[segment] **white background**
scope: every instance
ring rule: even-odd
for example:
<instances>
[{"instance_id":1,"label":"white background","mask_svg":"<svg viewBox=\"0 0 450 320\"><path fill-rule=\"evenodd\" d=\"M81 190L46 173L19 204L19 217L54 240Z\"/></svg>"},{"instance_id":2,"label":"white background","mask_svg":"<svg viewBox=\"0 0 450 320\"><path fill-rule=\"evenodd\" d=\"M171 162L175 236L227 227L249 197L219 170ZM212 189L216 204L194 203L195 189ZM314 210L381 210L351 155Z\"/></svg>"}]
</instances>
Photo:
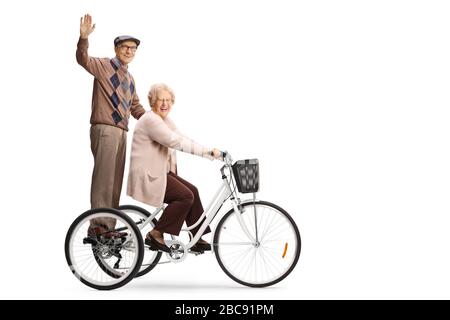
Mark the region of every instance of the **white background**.
<instances>
[{"instance_id":1,"label":"white background","mask_svg":"<svg viewBox=\"0 0 450 320\"><path fill-rule=\"evenodd\" d=\"M446 1L242 1L139 1L82 1L0 1L2 122L1 157L1 212L0 298L166 299L450 299L449 214L450 174L449 127L450 44L450 4ZM89 124L92 77L74 61L80 16L89 11L98 27L90 37L90 55L112 57L114 36L130 33L143 41L130 67L143 105L149 109L145 96L151 84L164 81L173 87L178 98L171 115L181 130L204 145L229 150L235 158L260 158L261 190L259 197L279 204L294 216L302 235L303 245L300 261L292 274L278 285L264 289L250 289L233 282L221 270L212 254L189 258L183 264L161 265L144 277L112 292L99 292L82 285L71 273L64 259L64 237L72 221L89 207L89 190L93 162L89 144ZM219 182L219 163L179 154L179 174L198 186L205 205ZM123 193L121 202L137 204ZM131 133L136 121L131 120Z\"/></svg>"}]
</instances>

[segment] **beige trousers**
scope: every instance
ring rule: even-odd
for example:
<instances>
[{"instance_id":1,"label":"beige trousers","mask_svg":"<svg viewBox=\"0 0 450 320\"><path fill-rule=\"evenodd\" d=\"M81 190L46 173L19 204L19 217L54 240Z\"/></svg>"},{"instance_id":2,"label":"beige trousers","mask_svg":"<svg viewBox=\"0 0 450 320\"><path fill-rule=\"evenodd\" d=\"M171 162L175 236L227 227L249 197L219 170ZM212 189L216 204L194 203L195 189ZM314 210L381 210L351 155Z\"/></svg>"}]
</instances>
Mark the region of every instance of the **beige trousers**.
<instances>
[{"instance_id":1,"label":"beige trousers","mask_svg":"<svg viewBox=\"0 0 450 320\"><path fill-rule=\"evenodd\" d=\"M90 133L91 145L91 149L94 159L94 167L92 176L91 191L91 208L117 208L119 204L123 178L126 152L126 131L120 128L109 125L99 124L91 125ZM103 225L110 229L114 228L116 221L110 218L96 219L91 220L91 226L99 226Z\"/></svg>"}]
</instances>

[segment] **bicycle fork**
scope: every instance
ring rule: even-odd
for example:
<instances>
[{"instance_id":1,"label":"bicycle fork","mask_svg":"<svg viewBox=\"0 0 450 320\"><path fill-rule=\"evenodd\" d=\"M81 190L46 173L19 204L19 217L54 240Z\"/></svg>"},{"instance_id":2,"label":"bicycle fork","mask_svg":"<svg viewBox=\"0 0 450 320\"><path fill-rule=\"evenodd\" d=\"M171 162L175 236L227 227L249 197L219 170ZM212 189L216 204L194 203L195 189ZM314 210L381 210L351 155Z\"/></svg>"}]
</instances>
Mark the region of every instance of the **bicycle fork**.
<instances>
[{"instance_id":1,"label":"bicycle fork","mask_svg":"<svg viewBox=\"0 0 450 320\"><path fill-rule=\"evenodd\" d=\"M240 209L238 208L242 206L238 206L237 201L235 198L232 202L234 212L237 218L240 225L244 232L252 243L254 245L258 245L258 240L254 238L251 234L242 218Z\"/></svg>"}]
</instances>

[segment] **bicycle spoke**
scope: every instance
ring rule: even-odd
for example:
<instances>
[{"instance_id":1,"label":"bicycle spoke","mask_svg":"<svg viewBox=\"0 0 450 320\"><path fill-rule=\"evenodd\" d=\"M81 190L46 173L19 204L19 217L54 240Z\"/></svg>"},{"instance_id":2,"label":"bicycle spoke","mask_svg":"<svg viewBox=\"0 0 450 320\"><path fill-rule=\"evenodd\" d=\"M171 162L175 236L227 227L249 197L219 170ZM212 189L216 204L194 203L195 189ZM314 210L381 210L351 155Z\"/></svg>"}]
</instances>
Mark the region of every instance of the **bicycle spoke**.
<instances>
[{"instance_id":1,"label":"bicycle spoke","mask_svg":"<svg viewBox=\"0 0 450 320\"><path fill-rule=\"evenodd\" d=\"M138 229L134 226L133 222L120 213L112 213L113 209L101 209L106 211L102 212L98 209L93 209L80 216L80 220L72 225L66 238L66 255L68 262L76 276L84 281L87 285L98 288L119 286L131 280L133 275L137 272L142 260L143 253L139 251L136 245L137 233ZM97 235L95 239L88 236L90 221L98 218L113 218L116 224L116 226L110 230L125 230L127 234L126 240L122 237L113 238L115 237L108 238ZM92 243L83 243L89 238L93 240ZM98 213L89 213L96 210Z\"/></svg>"},{"instance_id":2,"label":"bicycle spoke","mask_svg":"<svg viewBox=\"0 0 450 320\"><path fill-rule=\"evenodd\" d=\"M254 237L258 229L258 243L235 241L238 236L244 233L240 225L230 212L218 223L218 234L214 237L218 247L216 256L223 270L232 278L241 283L252 286L264 286L273 284L281 280L290 272L297 262L299 254L299 238L294 225L285 212L280 211L269 205L263 205L257 204L256 211L253 203L244 204L245 210L242 214L242 220ZM245 249L246 243L250 246Z\"/></svg>"}]
</instances>

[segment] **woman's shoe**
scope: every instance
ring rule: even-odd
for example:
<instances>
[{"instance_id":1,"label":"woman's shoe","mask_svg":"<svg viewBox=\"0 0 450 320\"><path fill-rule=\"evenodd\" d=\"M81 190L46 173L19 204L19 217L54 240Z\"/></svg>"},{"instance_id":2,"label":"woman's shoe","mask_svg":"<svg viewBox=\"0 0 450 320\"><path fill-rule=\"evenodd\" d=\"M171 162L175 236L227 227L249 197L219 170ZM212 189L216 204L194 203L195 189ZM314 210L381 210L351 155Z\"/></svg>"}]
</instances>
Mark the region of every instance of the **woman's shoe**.
<instances>
[{"instance_id":1,"label":"woman's shoe","mask_svg":"<svg viewBox=\"0 0 450 320\"><path fill-rule=\"evenodd\" d=\"M162 251L170 253L170 249L164 244L161 243L155 239L149 234L147 234L145 240L145 244L149 246L151 250L156 251Z\"/></svg>"},{"instance_id":2,"label":"woman's shoe","mask_svg":"<svg viewBox=\"0 0 450 320\"><path fill-rule=\"evenodd\" d=\"M194 252L198 252L211 251L211 244L204 242L206 243L201 243L197 242L197 243L193 245L190 249L190 250Z\"/></svg>"}]
</instances>

